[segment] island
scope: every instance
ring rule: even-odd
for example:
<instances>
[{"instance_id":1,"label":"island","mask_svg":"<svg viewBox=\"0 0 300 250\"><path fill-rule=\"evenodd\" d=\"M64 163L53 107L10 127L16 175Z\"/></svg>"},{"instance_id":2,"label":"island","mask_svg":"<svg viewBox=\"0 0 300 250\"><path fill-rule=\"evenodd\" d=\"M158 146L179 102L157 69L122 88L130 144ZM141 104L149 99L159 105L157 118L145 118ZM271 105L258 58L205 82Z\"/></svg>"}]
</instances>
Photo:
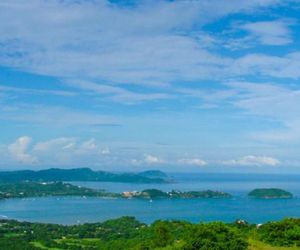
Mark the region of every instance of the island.
<instances>
[{"instance_id":1,"label":"island","mask_svg":"<svg viewBox=\"0 0 300 250\"><path fill-rule=\"evenodd\" d=\"M287 191L281 189L275 188L258 188L256 189L255 189L250 192L249 192L248 196L255 198L266 199L280 199L284 198L284 199L293 197L293 194Z\"/></svg>"},{"instance_id":2,"label":"island","mask_svg":"<svg viewBox=\"0 0 300 250\"><path fill-rule=\"evenodd\" d=\"M184 199L205 198L228 198L233 197L229 194L224 192L208 190L202 191L191 191L185 192L173 190L169 192L164 192L160 190L156 189L148 189L138 192L139 191L128 192L123 192L122 195L123 197L128 198L149 199L149 200L158 199L167 199L165 198L174 199Z\"/></svg>"},{"instance_id":3,"label":"island","mask_svg":"<svg viewBox=\"0 0 300 250\"><path fill-rule=\"evenodd\" d=\"M17 198L39 197L52 196L74 196L91 197L114 198L121 198L128 199L132 198L141 199L179 199L208 198L228 198L232 196L227 193L216 191L206 190L208 191L193 191L185 192L177 191L173 190L169 192L164 192L160 190L156 189L148 189L141 191L133 191L118 193L106 192L108 191L94 189L73 185L69 183L57 182L35 182L25 181L27 182L0 183L0 199Z\"/></svg>"},{"instance_id":4,"label":"island","mask_svg":"<svg viewBox=\"0 0 300 250\"><path fill-rule=\"evenodd\" d=\"M114 173L103 171L95 171L89 168L60 169L58 168L50 168L50 169L35 171L31 170L13 171L6 171L0 172L0 182L9 182L32 181L40 182L61 181L67 182L76 181L84 181L107 182L114 182L137 183L147 183L145 184L156 183L160 184L163 183L169 183L168 179L166 174L160 171L152 170L144 172L138 173Z\"/></svg>"}]
</instances>

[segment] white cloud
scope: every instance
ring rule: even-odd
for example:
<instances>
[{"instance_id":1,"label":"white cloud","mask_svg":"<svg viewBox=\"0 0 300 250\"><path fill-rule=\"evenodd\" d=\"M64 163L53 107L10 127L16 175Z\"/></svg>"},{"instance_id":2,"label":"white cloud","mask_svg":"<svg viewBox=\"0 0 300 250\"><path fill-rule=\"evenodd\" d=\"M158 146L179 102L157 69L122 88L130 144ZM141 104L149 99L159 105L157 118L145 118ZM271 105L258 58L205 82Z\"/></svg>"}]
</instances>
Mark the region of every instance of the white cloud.
<instances>
[{"instance_id":1,"label":"white cloud","mask_svg":"<svg viewBox=\"0 0 300 250\"><path fill-rule=\"evenodd\" d=\"M292 42L291 32L290 31L289 26L293 24L293 22L292 21L282 20L274 20L272 21L265 21L246 23L240 26L240 29L242 29L250 33L251 36L256 39L261 43L267 45L284 45L288 44Z\"/></svg>"},{"instance_id":2,"label":"white cloud","mask_svg":"<svg viewBox=\"0 0 300 250\"><path fill-rule=\"evenodd\" d=\"M0 114L1 112L0 120L24 123L30 123L33 125L39 125L46 126L50 124L53 127L84 126L115 126L121 124L119 119L112 116L99 114L99 112L82 111L70 109L65 107L55 106L29 105L10 105L0 105Z\"/></svg>"},{"instance_id":3,"label":"white cloud","mask_svg":"<svg viewBox=\"0 0 300 250\"><path fill-rule=\"evenodd\" d=\"M84 151L92 151L96 149L97 148L96 141L94 138L92 138L86 141L81 144L80 149Z\"/></svg>"},{"instance_id":4,"label":"white cloud","mask_svg":"<svg viewBox=\"0 0 300 250\"><path fill-rule=\"evenodd\" d=\"M268 119L280 125L276 128L268 129L264 131L258 131L250 134L250 138L253 140L259 140L264 141L289 143L294 142L298 143L300 138L300 131L299 127L300 121L300 109L298 108L300 105L300 88L288 87L288 85L283 86L266 83L261 84L257 83L241 82L233 82L226 85L234 89L239 93L233 101L231 98L231 102L237 107L247 111L247 114L257 116L264 119Z\"/></svg>"},{"instance_id":5,"label":"white cloud","mask_svg":"<svg viewBox=\"0 0 300 250\"><path fill-rule=\"evenodd\" d=\"M48 95L67 96L75 96L76 94L76 93L68 91L58 90L50 90L38 89L26 88L12 87L1 85L0 86L0 93L6 93L8 92L25 94L32 95Z\"/></svg>"},{"instance_id":6,"label":"white cloud","mask_svg":"<svg viewBox=\"0 0 300 250\"><path fill-rule=\"evenodd\" d=\"M32 152L39 158L41 165L50 165L73 166L94 166L100 163L102 163L110 157L110 150L106 147L98 143L95 138L88 139L83 141L78 138L68 137L62 137L36 143L33 148Z\"/></svg>"},{"instance_id":7,"label":"white cloud","mask_svg":"<svg viewBox=\"0 0 300 250\"><path fill-rule=\"evenodd\" d=\"M229 161L224 161L221 163L228 165L232 165L251 166L276 166L281 163L280 162L278 159L272 157L264 156L259 156L249 155L238 159L228 160Z\"/></svg>"},{"instance_id":8,"label":"white cloud","mask_svg":"<svg viewBox=\"0 0 300 250\"><path fill-rule=\"evenodd\" d=\"M106 148L101 149L100 152L102 155L107 155L111 154L111 153L110 149L106 147Z\"/></svg>"},{"instance_id":9,"label":"white cloud","mask_svg":"<svg viewBox=\"0 0 300 250\"><path fill-rule=\"evenodd\" d=\"M279 5L283 1L275 0L223 0L221 8L219 0L191 1L157 1L153 3L142 1L133 7L121 7L106 1L51 1L31 0L24 2L13 0L8 0L0 2L0 65L14 67L27 71L71 79L99 79L105 83L124 84L139 84L155 86L164 86L172 81L208 79L215 78L223 73L225 67L232 64L231 59L217 55L207 50L207 44L210 45L213 38L207 39L208 35L200 29L204 25L223 17L234 13L252 11L265 7ZM139 93L125 92L120 89L102 86L100 90L116 95L116 98L127 101L131 98L139 100L147 100L147 96ZM156 99L167 98L162 93L148 93L150 99ZM200 31L194 30L195 25Z\"/></svg>"},{"instance_id":10,"label":"white cloud","mask_svg":"<svg viewBox=\"0 0 300 250\"><path fill-rule=\"evenodd\" d=\"M260 129L255 127L250 131L248 133L247 139L253 141L270 142L272 143L277 142L289 144L292 142L299 143L300 135L300 109L298 108L300 105L300 89L297 85L291 84L278 84L267 82L255 82L234 81L223 84L228 88L217 90L205 90L183 89L177 90L186 95L197 97L203 102L203 107L207 106L213 108L219 108L225 105L229 105L239 109L239 111L244 111L239 115L242 117L261 119L270 123L275 124L275 126Z\"/></svg>"},{"instance_id":11,"label":"white cloud","mask_svg":"<svg viewBox=\"0 0 300 250\"><path fill-rule=\"evenodd\" d=\"M140 102L153 100L168 99L172 98L172 95L164 93L140 93L129 91L123 88L119 87L101 84L99 84L92 82L80 80L72 80L65 83L68 85L86 91L91 95L99 94L103 96L110 96L111 99L118 102L129 104L137 103Z\"/></svg>"},{"instance_id":12,"label":"white cloud","mask_svg":"<svg viewBox=\"0 0 300 250\"><path fill-rule=\"evenodd\" d=\"M184 159L180 159L179 158L178 163L182 164L193 165L198 166L202 166L207 165L207 162L199 158L182 158Z\"/></svg>"},{"instance_id":13,"label":"white cloud","mask_svg":"<svg viewBox=\"0 0 300 250\"><path fill-rule=\"evenodd\" d=\"M59 152L62 150L69 150L75 147L76 143L76 139L75 138L71 138L61 137L63 138L59 138L48 140L49 141L40 142L35 145L33 149L33 151L41 153L43 153L43 152L48 154L51 152L56 151L54 152Z\"/></svg>"},{"instance_id":14,"label":"white cloud","mask_svg":"<svg viewBox=\"0 0 300 250\"><path fill-rule=\"evenodd\" d=\"M19 138L13 143L8 146L8 150L12 158L18 162L22 163L23 164L32 164L36 162L37 160L37 158L29 153L28 151L32 140L30 137L26 136L23 136Z\"/></svg>"},{"instance_id":15,"label":"white cloud","mask_svg":"<svg viewBox=\"0 0 300 250\"><path fill-rule=\"evenodd\" d=\"M236 60L231 62L232 64L228 66L227 70L229 71L231 75L240 76L254 75L259 76L259 75L263 76L279 78L285 78L298 79L300 76L299 68L300 66L300 52L297 51L292 53L281 56L274 56L262 54L248 54L239 58Z\"/></svg>"},{"instance_id":16,"label":"white cloud","mask_svg":"<svg viewBox=\"0 0 300 250\"><path fill-rule=\"evenodd\" d=\"M145 154L144 161L145 163L150 164L158 164L166 162L162 159L156 156L151 155L147 154L146 156Z\"/></svg>"}]
</instances>

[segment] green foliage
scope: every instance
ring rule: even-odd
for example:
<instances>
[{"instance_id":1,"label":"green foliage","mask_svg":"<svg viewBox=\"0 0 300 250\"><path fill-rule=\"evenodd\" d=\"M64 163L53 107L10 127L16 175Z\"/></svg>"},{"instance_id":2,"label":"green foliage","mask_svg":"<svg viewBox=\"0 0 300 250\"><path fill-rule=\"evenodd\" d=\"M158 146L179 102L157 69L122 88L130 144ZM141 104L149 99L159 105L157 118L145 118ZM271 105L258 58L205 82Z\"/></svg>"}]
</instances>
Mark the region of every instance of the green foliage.
<instances>
[{"instance_id":1,"label":"green foliage","mask_svg":"<svg viewBox=\"0 0 300 250\"><path fill-rule=\"evenodd\" d=\"M292 246L296 245L296 246L300 247L300 219L295 219L289 218L291 219L285 219L281 221L277 222L270 222L263 225L258 229L259 236L260 240L271 244L277 246Z\"/></svg>"},{"instance_id":2,"label":"green foliage","mask_svg":"<svg viewBox=\"0 0 300 250\"><path fill-rule=\"evenodd\" d=\"M288 219L278 222L267 223L258 229L254 226L240 220L234 223L228 224L219 222L195 224L182 221L157 221L150 225L144 224L138 221L133 217L122 217L122 218L110 220L102 223L90 223L79 225L66 226L53 224L20 222L12 220L0 220L0 250L35 250L39 249L58 250L68 249L69 250L229 250L246 250L248 246L248 239L252 238L250 249L277 249L270 246L299 246L300 232L300 219ZM265 248L258 248L263 245Z\"/></svg>"},{"instance_id":3,"label":"green foliage","mask_svg":"<svg viewBox=\"0 0 300 250\"><path fill-rule=\"evenodd\" d=\"M134 197L138 198L151 199L168 198L170 196L167 193L157 189L148 189L144 190L139 193Z\"/></svg>"},{"instance_id":4,"label":"green foliage","mask_svg":"<svg viewBox=\"0 0 300 250\"><path fill-rule=\"evenodd\" d=\"M144 199L164 199L162 198L176 199L181 198L179 199L184 199L205 198L227 198L231 197L231 195L227 193L218 191L207 190L203 191L192 191L184 192L172 190L171 192L164 192L160 190L156 189L147 189L140 192L135 192L131 193L130 197Z\"/></svg>"},{"instance_id":5,"label":"green foliage","mask_svg":"<svg viewBox=\"0 0 300 250\"><path fill-rule=\"evenodd\" d=\"M291 198L294 196L289 192L281 189L273 188L262 188L260 189L255 189L248 193L250 194L247 194L251 197L258 198L266 198L264 199L271 198Z\"/></svg>"},{"instance_id":6,"label":"green foliage","mask_svg":"<svg viewBox=\"0 0 300 250\"><path fill-rule=\"evenodd\" d=\"M167 224L162 221L159 221L153 225L154 228L153 243L155 247L164 247L172 243L173 242L173 238L169 228Z\"/></svg>"},{"instance_id":7,"label":"green foliage","mask_svg":"<svg viewBox=\"0 0 300 250\"><path fill-rule=\"evenodd\" d=\"M94 171L88 168L64 169L53 168L44 170L36 171L31 170L15 171L6 171L0 172L0 182L10 182L31 181L38 182L45 181L43 182L58 181L101 181L118 182L141 183L164 183L168 182L163 178L159 177L152 177L144 173L139 174L131 173L124 173L120 174L112 173L104 171Z\"/></svg>"},{"instance_id":8,"label":"green foliage","mask_svg":"<svg viewBox=\"0 0 300 250\"><path fill-rule=\"evenodd\" d=\"M149 199L177 198L187 199L198 198L227 198L231 196L227 193L207 190L208 191L198 191L182 192L178 191L164 192L160 190L156 189L147 189L140 192L127 192L130 194L126 195L125 193L113 193L107 192L103 190L97 190L89 188L77 186L68 183L58 182L39 182L26 181L22 182L12 182L0 183L0 199L11 198L37 197L46 196L78 196L101 197L126 198Z\"/></svg>"},{"instance_id":9,"label":"green foliage","mask_svg":"<svg viewBox=\"0 0 300 250\"><path fill-rule=\"evenodd\" d=\"M247 241L236 229L229 226L223 223L219 222L215 222L215 223L195 225L191 227L186 239L187 245L183 248L186 250L229 250L227 249L234 250L243 250L247 249L248 245Z\"/></svg>"},{"instance_id":10,"label":"green foliage","mask_svg":"<svg viewBox=\"0 0 300 250\"><path fill-rule=\"evenodd\" d=\"M118 196L118 194L113 194L98 190L94 190L89 188L81 187L61 182L31 182L25 181L27 182L7 183L0 183L0 199L7 198L20 198L29 197L50 196L48 195L55 196L102 196L100 197L107 196Z\"/></svg>"},{"instance_id":11,"label":"green foliage","mask_svg":"<svg viewBox=\"0 0 300 250\"><path fill-rule=\"evenodd\" d=\"M190 191L186 192L174 191L174 190L169 193L169 195L173 198L183 198L187 199L196 198L229 198L232 196L229 194L224 192L208 190L202 191Z\"/></svg>"}]
</instances>

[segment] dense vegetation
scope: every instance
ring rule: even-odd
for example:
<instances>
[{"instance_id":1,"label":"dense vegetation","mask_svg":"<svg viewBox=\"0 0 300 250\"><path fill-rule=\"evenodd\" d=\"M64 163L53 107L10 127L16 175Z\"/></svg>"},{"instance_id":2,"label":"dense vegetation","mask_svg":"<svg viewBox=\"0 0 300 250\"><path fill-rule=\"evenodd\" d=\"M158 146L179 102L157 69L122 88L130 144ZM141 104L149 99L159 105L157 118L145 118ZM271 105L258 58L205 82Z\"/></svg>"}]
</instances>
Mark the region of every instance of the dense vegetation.
<instances>
[{"instance_id":1,"label":"dense vegetation","mask_svg":"<svg viewBox=\"0 0 300 250\"><path fill-rule=\"evenodd\" d=\"M140 192L131 193L133 198L150 199L156 199L169 198L174 199L179 198L183 199L204 198L228 198L232 196L230 194L218 191L207 190L203 191L191 191L185 192L177 191L173 190L169 192L164 192L160 190L154 189L148 189Z\"/></svg>"},{"instance_id":2,"label":"dense vegetation","mask_svg":"<svg viewBox=\"0 0 300 250\"><path fill-rule=\"evenodd\" d=\"M289 219L285 219L281 221L277 222L272 222L265 224L260 227L258 231L259 231L260 239L268 243L270 243L277 246L292 246L296 245L296 246L300 247L300 219L295 219L291 218Z\"/></svg>"},{"instance_id":3,"label":"dense vegetation","mask_svg":"<svg viewBox=\"0 0 300 250\"><path fill-rule=\"evenodd\" d=\"M255 189L253 190L248 194L250 197L267 199L274 198L291 198L293 197L292 193L289 192L281 189L273 188L261 188L259 189Z\"/></svg>"},{"instance_id":4,"label":"dense vegetation","mask_svg":"<svg viewBox=\"0 0 300 250\"><path fill-rule=\"evenodd\" d=\"M9 198L23 198L28 197L53 196L89 196L108 197L106 196L113 197L121 197L121 195L113 193L108 193L102 190L96 190L84 187L75 186L67 183L57 182L45 182L41 183L35 182L15 182L11 183L0 183L0 199Z\"/></svg>"},{"instance_id":5,"label":"dense vegetation","mask_svg":"<svg viewBox=\"0 0 300 250\"><path fill-rule=\"evenodd\" d=\"M95 181L118 182L141 183L164 183L168 182L165 175L162 179L162 172L160 172L160 177L152 176L156 173L157 174L159 173L155 171L150 172L134 173L125 173L119 174L102 171L94 171L88 168L66 169L59 169L54 168L50 169L37 171L30 170L16 171L8 171L0 172L0 182L8 182L31 181L45 182L54 181Z\"/></svg>"},{"instance_id":6,"label":"dense vegetation","mask_svg":"<svg viewBox=\"0 0 300 250\"><path fill-rule=\"evenodd\" d=\"M183 198L187 199L196 198L226 198L231 196L226 193L214 191L206 190L208 191L201 191L181 192L177 191L165 192L155 189L150 189L139 192L110 193L103 190L97 190L84 187L76 186L68 183L58 182L31 182L28 181L24 182L16 182L0 183L0 199L11 198L39 197L42 196L87 196L100 197L123 198L151 199L170 198Z\"/></svg>"},{"instance_id":7,"label":"dense vegetation","mask_svg":"<svg viewBox=\"0 0 300 250\"><path fill-rule=\"evenodd\" d=\"M148 250L152 249L163 250L181 249L186 250L246 250L249 246L249 242L261 242L262 245L266 243L276 246L291 246L300 247L300 219L286 219L282 221L266 223L257 229L255 225L251 225L243 221L237 221L236 223L228 224L220 222L193 224L182 221L157 221L150 225L143 224L132 217L122 217L122 218L99 223L65 226L61 225L21 222L10 220L0 220L0 249L11 250L44 249L59 250L59 249L88 250L130 250ZM250 249L254 249L252 245Z\"/></svg>"}]
</instances>

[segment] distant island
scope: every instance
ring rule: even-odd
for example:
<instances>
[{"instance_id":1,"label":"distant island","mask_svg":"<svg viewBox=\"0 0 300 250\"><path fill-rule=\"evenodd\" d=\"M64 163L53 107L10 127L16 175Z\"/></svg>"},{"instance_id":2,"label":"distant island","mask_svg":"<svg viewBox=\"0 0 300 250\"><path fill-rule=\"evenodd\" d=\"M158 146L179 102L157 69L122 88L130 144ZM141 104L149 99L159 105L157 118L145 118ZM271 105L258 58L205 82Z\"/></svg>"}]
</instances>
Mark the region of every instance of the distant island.
<instances>
[{"instance_id":1,"label":"distant island","mask_svg":"<svg viewBox=\"0 0 300 250\"><path fill-rule=\"evenodd\" d=\"M248 196L255 198L268 199L287 198L293 198L293 194L287 191L281 189L275 188L257 188L259 189L255 189L250 192L249 192Z\"/></svg>"},{"instance_id":2,"label":"distant island","mask_svg":"<svg viewBox=\"0 0 300 250\"><path fill-rule=\"evenodd\" d=\"M176 199L180 198L183 199L204 198L228 198L232 197L230 194L218 191L207 190L203 191L192 191L184 192L173 190L169 192L164 192L160 190L156 189L148 189L138 192L137 191L131 192L123 192L123 197L129 198L150 199L166 199L164 198Z\"/></svg>"},{"instance_id":3,"label":"distant island","mask_svg":"<svg viewBox=\"0 0 300 250\"><path fill-rule=\"evenodd\" d=\"M176 191L164 192L160 190L156 189L147 189L142 191L138 191L117 193L106 192L105 190L99 190L73 185L68 183L58 182L31 182L28 181L24 182L18 182L4 183L0 184L0 199L17 198L39 197L52 196L74 196L112 198L123 198L127 199L131 198L142 199L179 199L208 198L228 198L232 196L230 194L218 191L213 191L209 190L203 191L192 191L186 192Z\"/></svg>"},{"instance_id":4,"label":"distant island","mask_svg":"<svg viewBox=\"0 0 300 250\"><path fill-rule=\"evenodd\" d=\"M31 181L40 182L63 181L85 181L108 182L114 182L137 183L169 183L168 176L164 173L157 170L152 170L139 173L120 173L120 174L103 171L94 171L88 168L64 169L52 168L50 169L35 171L31 170L13 171L8 171L0 172L0 182L8 182Z\"/></svg>"}]
</instances>

